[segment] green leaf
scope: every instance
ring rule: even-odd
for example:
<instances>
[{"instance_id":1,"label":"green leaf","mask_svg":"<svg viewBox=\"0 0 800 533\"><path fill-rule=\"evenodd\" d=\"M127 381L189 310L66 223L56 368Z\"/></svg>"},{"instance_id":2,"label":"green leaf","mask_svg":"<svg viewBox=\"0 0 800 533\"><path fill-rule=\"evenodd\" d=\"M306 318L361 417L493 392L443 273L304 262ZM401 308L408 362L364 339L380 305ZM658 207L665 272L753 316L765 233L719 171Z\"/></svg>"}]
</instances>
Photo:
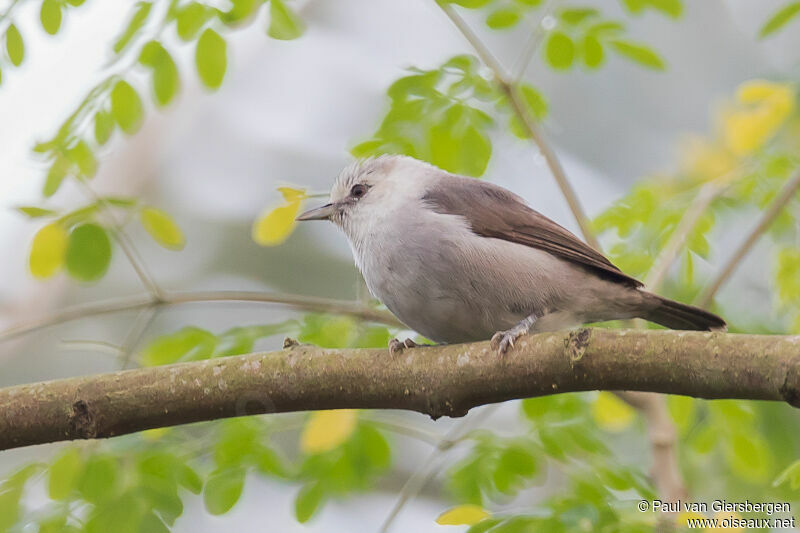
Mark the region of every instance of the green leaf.
<instances>
[{"instance_id":1,"label":"green leaf","mask_svg":"<svg viewBox=\"0 0 800 533\"><path fill-rule=\"evenodd\" d=\"M604 55L603 47L599 40L596 36L590 33L587 33L582 42L582 55L585 66L591 69L596 69L603 63Z\"/></svg>"},{"instance_id":2,"label":"green leaf","mask_svg":"<svg viewBox=\"0 0 800 533\"><path fill-rule=\"evenodd\" d=\"M170 530L158 516L152 512L148 512L142 519L139 529L140 533L170 533Z\"/></svg>"},{"instance_id":3,"label":"green leaf","mask_svg":"<svg viewBox=\"0 0 800 533\"><path fill-rule=\"evenodd\" d=\"M497 30L510 28L516 25L519 21L521 17L520 12L514 9L505 8L503 9L499 9L491 13L486 19L486 23L488 27Z\"/></svg>"},{"instance_id":4,"label":"green leaf","mask_svg":"<svg viewBox=\"0 0 800 533\"><path fill-rule=\"evenodd\" d=\"M159 337L152 341L141 354L142 366L155 366L177 362L205 359L211 357L218 341L214 334L206 330L193 327L185 327L177 332Z\"/></svg>"},{"instance_id":5,"label":"green leaf","mask_svg":"<svg viewBox=\"0 0 800 533\"><path fill-rule=\"evenodd\" d=\"M668 409L679 430L684 434L689 430L696 417L696 403L694 399L689 397L676 395L670 395L666 397Z\"/></svg>"},{"instance_id":6,"label":"green leaf","mask_svg":"<svg viewBox=\"0 0 800 533\"><path fill-rule=\"evenodd\" d=\"M140 212L140 220L144 228L153 239L162 246L168 249L175 250L181 250L185 245L185 237L180 228L171 216L162 210L150 207L145 207Z\"/></svg>"},{"instance_id":7,"label":"green leaf","mask_svg":"<svg viewBox=\"0 0 800 533\"><path fill-rule=\"evenodd\" d=\"M737 430L726 440L726 455L733 470L741 477L755 483L764 483L771 469L771 456L769 447L760 433Z\"/></svg>"},{"instance_id":8,"label":"green leaf","mask_svg":"<svg viewBox=\"0 0 800 533\"><path fill-rule=\"evenodd\" d=\"M613 40L609 42L616 52L628 59L655 70L665 70L666 66L664 62L659 55L647 46L627 41L619 40Z\"/></svg>"},{"instance_id":9,"label":"green leaf","mask_svg":"<svg viewBox=\"0 0 800 533\"><path fill-rule=\"evenodd\" d=\"M58 155L54 160L48 172L42 193L46 197L52 196L60 187L67 174L71 170L72 165L68 159L60 155Z\"/></svg>"},{"instance_id":10,"label":"green leaf","mask_svg":"<svg viewBox=\"0 0 800 533\"><path fill-rule=\"evenodd\" d=\"M139 59L140 63L152 69L152 79L153 91L156 103L161 106L165 106L170 103L179 89L180 81L177 67L169 52L158 41L149 41L142 49Z\"/></svg>"},{"instance_id":11,"label":"green leaf","mask_svg":"<svg viewBox=\"0 0 800 533\"><path fill-rule=\"evenodd\" d=\"M52 210L35 206L21 206L16 208L17 211L24 214L30 218L37 218L50 216L54 216L58 213Z\"/></svg>"},{"instance_id":12,"label":"green leaf","mask_svg":"<svg viewBox=\"0 0 800 533\"><path fill-rule=\"evenodd\" d=\"M470 9L475 9L483 7L491 2L493 0L445 0L450 3L464 7Z\"/></svg>"},{"instance_id":13,"label":"green leaf","mask_svg":"<svg viewBox=\"0 0 800 533\"><path fill-rule=\"evenodd\" d=\"M13 65L18 66L24 61L24 42L19 31L15 25L11 23L6 32L6 48L9 59Z\"/></svg>"},{"instance_id":14,"label":"green leaf","mask_svg":"<svg viewBox=\"0 0 800 533\"><path fill-rule=\"evenodd\" d=\"M107 455L93 455L86 463L85 467L78 483L78 488L83 498L90 502L97 504L108 501L115 496L118 479L118 474L119 466L116 459Z\"/></svg>"},{"instance_id":15,"label":"green leaf","mask_svg":"<svg viewBox=\"0 0 800 533\"><path fill-rule=\"evenodd\" d=\"M106 230L97 224L88 223L77 226L70 234L66 252L66 265L68 273L74 278L80 281L94 281L103 277L109 267L111 256L111 244Z\"/></svg>"},{"instance_id":16,"label":"green leaf","mask_svg":"<svg viewBox=\"0 0 800 533\"><path fill-rule=\"evenodd\" d=\"M47 33L54 35L59 31L61 25L62 15L61 6L57 0L43 0L40 11L40 18L42 26Z\"/></svg>"},{"instance_id":17,"label":"green leaf","mask_svg":"<svg viewBox=\"0 0 800 533\"><path fill-rule=\"evenodd\" d=\"M196 2L192 2L179 10L176 20L176 28L178 35L182 40L187 41L194 39L199 31L203 26L213 15L213 11L206 6Z\"/></svg>"},{"instance_id":18,"label":"green leaf","mask_svg":"<svg viewBox=\"0 0 800 533\"><path fill-rule=\"evenodd\" d=\"M573 62L575 53L575 46L572 40L565 33L558 31L554 31L548 37L545 48L545 56L550 66L557 70L564 70L570 68Z\"/></svg>"},{"instance_id":19,"label":"green leaf","mask_svg":"<svg viewBox=\"0 0 800 533\"><path fill-rule=\"evenodd\" d=\"M304 22L281 0L271 0L270 5L270 21L267 33L271 38L282 40L290 40L298 38L304 33Z\"/></svg>"},{"instance_id":20,"label":"green leaf","mask_svg":"<svg viewBox=\"0 0 800 533\"><path fill-rule=\"evenodd\" d=\"M325 494L320 483L311 483L302 487L295 500L295 515L298 522L303 523L307 522L315 513L319 508L323 501Z\"/></svg>"},{"instance_id":21,"label":"green leaf","mask_svg":"<svg viewBox=\"0 0 800 533\"><path fill-rule=\"evenodd\" d=\"M78 481L83 469L83 460L78 448L72 447L58 457L52 464L49 469L48 486L48 494L51 499L58 500L65 500L77 487Z\"/></svg>"},{"instance_id":22,"label":"green leaf","mask_svg":"<svg viewBox=\"0 0 800 533\"><path fill-rule=\"evenodd\" d=\"M105 144L110 138L113 132L114 126L114 119L111 113L101 109L95 114L94 121L94 133L96 142L101 146Z\"/></svg>"},{"instance_id":23,"label":"green leaf","mask_svg":"<svg viewBox=\"0 0 800 533\"><path fill-rule=\"evenodd\" d=\"M91 149L85 141L81 140L74 146L67 151L67 155L72 162L76 164L81 174L85 177L90 178L94 176L97 170L97 162Z\"/></svg>"},{"instance_id":24,"label":"green leaf","mask_svg":"<svg viewBox=\"0 0 800 533\"><path fill-rule=\"evenodd\" d=\"M469 122L468 107L457 104L450 107L445 114L444 119L432 126L429 133L430 141L431 162L437 166L451 172L473 176L479 176L484 173L491 155L491 144L487 135Z\"/></svg>"},{"instance_id":25,"label":"green leaf","mask_svg":"<svg viewBox=\"0 0 800 533\"><path fill-rule=\"evenodd\" d=\"M569 8L561 11L559 16L564 23L571 25L577 25L588 19L600 15L596 8Z\"/></svg>"},{"instance_id":26,"label":"green leaf","mask_svg":"<svg viewBox=\"0 0 800 533\"><path fill-rule=\"evenodd\" d=\"M533 118L540 121L546 117L548 110L548 106L544 96L539 90L528 84L521 85L519 90L528 111Z\"/></svg>"},{"instance_id":27,"label":"green leaf","mask_svg":"<svg viewBox=\"0 0 800 533\"><path fill-rule=\"evenodd\" d=\"M222 14L221 19L225 24L233 25L249 19L254 15L262 2L258 0L231 0L232 6L230 10Z\"/></svg>"},{"instance_id":28,"label":"green leaf","mask_svg":"<svg viewBox=\"0 0 800 533\"><path fill-rule=\"evenodd\" d=\"M790 22L794 18L800 14L800 2L791 2L780 9L764 24L759 33L759 38L764 38L776 32Z\"/></svg>"},{"instance_id":29,"label":"green leaf","mask_svg":"<svg viewBox=\"0 0 800 533\"><path fill-rule=\"evenodd\" d=\"M195 55L195 61L199 77L204 85L208 88L213 90L219 88L225 75L227 64L226 42L219 34L212 29L208 28L201 35L197 43Z\"/></svg>"},{"instance_id":30,"label":"green leaf","mask_svg":"<svg viewBox=\"0 0 800 533\"><path fill-rule=\"evenodd\" d=\"M625 29L625 27L622 23L615 21L604 21L591 25L586 32L595 36L605 36L617 34Z\"/></svg>"},{"instance_id":31,"label":"green leaf","mask_svg":"<svg viewBox=\"0 0 800 533\"><path fill-rule=\"evenodd\" d=\"M136 6L126 28L113 45L113 51L117 54L126 49L136 35L146 22L151 11L152 6L152 2L143 2L139 1Z\"/></svg>"},{"instance_id":32,"label":"green leaf","mask_svg":"<svg viewBox=\"0 0 800 533\"><path fill-rule=\"evenodd\" d=\"M245 470L242 468L227 468L229 469L220 470L213 472L209 477L204 487L203 496L205 506L208 512L213 515L220 515L226 513L234 506L241 496L243 490L245 478Z\"/></svg>"},{"instance_id":33,"label":"green leaf","mask_svg":"<svg viewBox=\"0 0 800 533\"><path fill-rule=\"evenodd\" d=\"M111 113L119 127L127 134L134 134L139 128L143 118L143 108L141 100L137 92L126 80L121 80L116 83L111 93Z\"/></svg>"}]
</instances>

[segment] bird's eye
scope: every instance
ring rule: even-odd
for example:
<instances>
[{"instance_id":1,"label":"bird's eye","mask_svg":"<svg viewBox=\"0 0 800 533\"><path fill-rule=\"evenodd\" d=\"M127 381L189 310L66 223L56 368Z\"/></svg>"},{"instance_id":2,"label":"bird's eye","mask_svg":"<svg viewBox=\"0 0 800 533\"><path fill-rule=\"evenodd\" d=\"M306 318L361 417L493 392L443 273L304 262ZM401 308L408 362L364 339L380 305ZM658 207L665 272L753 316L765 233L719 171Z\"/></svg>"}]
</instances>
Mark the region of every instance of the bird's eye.
<instances>
[{"instance_id":1,"label":"bird's eye","mask_svg":"<svg viewBox=\"0 0 800 533\"><path fill-rule=\"evenodd\" d=\"M351 189L350 194L355 198L361 198L366 194L367 190L366 186L362 184L355 184Z\"/></svg>"}]
</instances>

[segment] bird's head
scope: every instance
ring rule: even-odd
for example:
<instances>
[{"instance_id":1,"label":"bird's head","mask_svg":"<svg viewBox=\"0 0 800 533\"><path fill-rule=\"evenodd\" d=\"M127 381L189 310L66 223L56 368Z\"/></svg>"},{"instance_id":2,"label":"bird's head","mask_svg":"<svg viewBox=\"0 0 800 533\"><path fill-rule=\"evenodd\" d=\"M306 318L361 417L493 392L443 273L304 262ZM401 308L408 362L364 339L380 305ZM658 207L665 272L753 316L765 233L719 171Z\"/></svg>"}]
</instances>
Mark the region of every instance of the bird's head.
<instances>
[{"instance_id":1,"label":"bird's head","mask_svg":"<svg viewBox=\"0 0 800 533\"><path fill-rule=\"evenodd\" d=\"M407 203L420 187L428 170L433 169L430 165L409 157L393 155L384 155L378 157L357 161L346 167L338 176L331 190L329 203L301 214L297 217L297 221L316 220L328 220L341 227L348 234L361 227L378 222L397 208Z\"/></svg>"}]
</instances>

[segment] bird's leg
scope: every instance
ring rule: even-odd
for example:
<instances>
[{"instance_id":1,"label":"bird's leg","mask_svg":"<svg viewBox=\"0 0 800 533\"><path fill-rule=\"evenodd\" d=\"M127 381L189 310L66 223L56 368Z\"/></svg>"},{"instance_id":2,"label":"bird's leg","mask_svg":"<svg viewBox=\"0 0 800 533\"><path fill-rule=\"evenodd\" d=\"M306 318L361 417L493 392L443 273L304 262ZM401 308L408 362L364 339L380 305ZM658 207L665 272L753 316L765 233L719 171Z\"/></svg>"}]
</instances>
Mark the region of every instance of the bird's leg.
<instances>
[{"instance_id":1,"label":"bird's leg","mask_svg":"<svg viewBox=\"0 0 800 533\"><path fill-rule=\"evenodd\" d=\"M419 345L409 338L402 342L395 338L390 340L388 346L390 355L394 357L401 354L405 349L418 347Z\"/></svg>"},{"instance_id":2,"label":"bird's leg","mask_svg":"<svg viewBox=\"0 0 800 533\"><path fill-rule=\"evenodd\" d=\"M514 346L514 342L520 337L528 333L537 319L537 315L531 314L509 330L503 331L499 331L492 336L491 341L491 347L496 350L501 356L507 352L509 348Z\"/></svg>"}]
</instances>

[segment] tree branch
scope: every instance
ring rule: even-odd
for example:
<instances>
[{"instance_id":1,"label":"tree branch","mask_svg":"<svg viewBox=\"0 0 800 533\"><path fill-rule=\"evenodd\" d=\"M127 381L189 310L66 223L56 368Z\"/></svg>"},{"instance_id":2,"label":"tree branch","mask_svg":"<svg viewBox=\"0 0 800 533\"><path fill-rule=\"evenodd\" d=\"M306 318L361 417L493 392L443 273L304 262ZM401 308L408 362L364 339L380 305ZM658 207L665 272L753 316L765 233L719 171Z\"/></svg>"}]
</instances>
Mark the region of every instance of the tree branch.
<instances>
[{"instance_id":1,"label":"tree branch","mask_svg":"<svg viewBox=\"0 0 800 533\"><path fill-rule=\"evenodd\" d=\"M579 226L582 235L587 243L595 249L600 250L599 243L593 233L589 220L554 151L545 140L543 135L535 121L528 111L525 103L514 83L509 81L509 77L500 63L455 10L447 2L437 1L438 5L473 48L483 63L492 71L495 82L503 93L508 97L512 109L519 119L528 135L537 147L544 158L571 211Z\"/></svg>"},{"instance_id":2,"label":"tree branch","mask_svg":"<svg viewBox=\"0 0 800 533\"><path fill-rule=\"evenodd\" d=\"M474 406L520 398L587 390L633 390L687 395L702 398L729 398L785 401L800 408L800 336L733 335L725 333L586 329L546 333L525 338L507 355L501 358L485 343L414 348L391 360L385 349L329 350L301 344L280 352L260 353L16 386L0 390L0 450L63 440L111 437L147 429L250 414L343 408L408 409L436 417L465 415Z\"/></svg>"},{"instance_id":3,"label":"tree branch","mask_svg":"<svg viewBox=\"0 0 800 533\"><path fill-rule=\"evenodd\" d=\"M717 276L701 294L697 299L696 303L699 307L706 308L710 305L715 295L760 238L769 228L781 212L795 196L800 188L800 170L798 170L786 183L777 196L763 213L759 221L736 250Z\"/></svg>"},{"instance_id":4,"label":"tree branch","mask_svg":"<svg viewBox=\"0 0 800 533\"><path fill-rule=\"evenodd\" d=\"M290 294L252 291L196 291L192 292L167 292L157 299L144 295L101 301L69 307L41 319L24 324L20 324L0 332L0 342L58 324L89 317L120 312L199 302L251 302L280 304L309 311L344 314L397 327L406 327L389 312L369 307L358 302Z\"/></svg>"}]
</instances>

